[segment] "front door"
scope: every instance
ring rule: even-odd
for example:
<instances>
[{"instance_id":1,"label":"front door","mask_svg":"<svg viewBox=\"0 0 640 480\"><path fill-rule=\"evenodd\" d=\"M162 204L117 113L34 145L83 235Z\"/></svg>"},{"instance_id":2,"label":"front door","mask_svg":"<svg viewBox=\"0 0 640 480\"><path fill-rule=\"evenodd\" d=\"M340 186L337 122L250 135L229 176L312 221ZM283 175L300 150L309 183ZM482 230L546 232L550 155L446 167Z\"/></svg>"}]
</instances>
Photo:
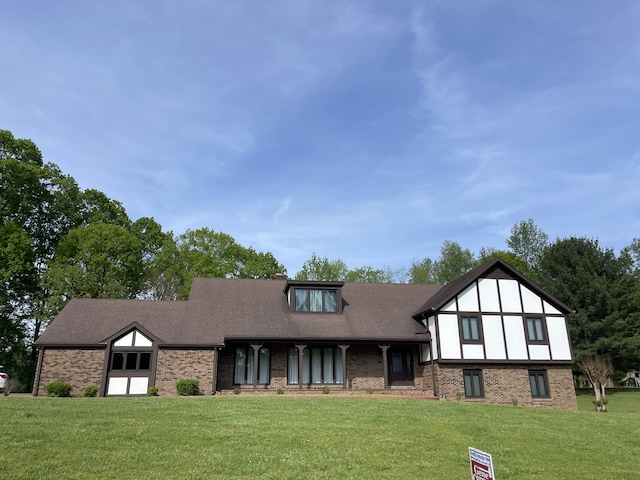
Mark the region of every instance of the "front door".
<instances>
[{"instance_id":1,"label":"front door","mask_svg":"<svg viewBox=\"0 0 640 480\"><path fill-rule=\"evenodd\" d=\"M412 349L405 347L395 347L389 349L388 356L388 377L390 386L414 386L414 377L412 355Z\"/></svg>"}]
</instances>

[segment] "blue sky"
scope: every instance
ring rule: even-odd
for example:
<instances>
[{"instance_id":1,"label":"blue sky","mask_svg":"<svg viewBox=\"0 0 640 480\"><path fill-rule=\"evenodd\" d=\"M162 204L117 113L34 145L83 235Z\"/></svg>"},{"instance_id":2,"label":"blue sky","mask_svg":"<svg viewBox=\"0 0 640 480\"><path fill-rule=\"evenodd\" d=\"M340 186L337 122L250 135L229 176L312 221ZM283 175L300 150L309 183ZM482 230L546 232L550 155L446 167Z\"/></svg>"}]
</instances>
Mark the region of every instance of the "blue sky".
<instances>
[{"instance_id":1,"label":"blue sky","mask_svg":"<svg viewBox=\"0 0 640 480\"><path fill-rule=\"evenodd\" d=\"M502 248L513 224L530 218L553 239L573 235L599 239L601 245L619 250L640 235L640 1L624 0L616 2L532 0L382 1L96 1L45 1L3 2L0 18L0 126L20 138L31 138L42 150L46 161L54 162L86 188L94 188L123 203L131 219L149 215L175 234L205 226L231 235L243 245L270 252L294 275L313 253L345 261L349 267L407 268L413 259L438 258L443 240L453 240L476 253L483 246Z\"/></svg>"}]
</instances>

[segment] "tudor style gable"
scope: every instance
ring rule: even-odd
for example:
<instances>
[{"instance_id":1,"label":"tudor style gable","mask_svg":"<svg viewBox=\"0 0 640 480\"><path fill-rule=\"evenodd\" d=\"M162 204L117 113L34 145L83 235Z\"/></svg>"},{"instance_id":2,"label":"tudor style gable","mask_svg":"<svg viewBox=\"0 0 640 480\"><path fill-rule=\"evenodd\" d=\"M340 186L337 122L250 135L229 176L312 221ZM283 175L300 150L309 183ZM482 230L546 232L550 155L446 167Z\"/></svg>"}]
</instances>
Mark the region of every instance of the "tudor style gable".
<instances>
[{"instance_id":1,"label":"tudor style gable","mask_svg":"<svg viewBox=\"0 0 640 480\"><path fill-rule=\"evenodd\" d=\"M427 327L433 340L433 359L441 362L504 362L573 363L566 317L571 310L500 259L495 259L443 287L414 317ZM423 356L429 357L428 350L424 349Z\"/></svg>"},{"instance_id":2,"label":"tudor style gable","mask_svg":"<svg viewBox=\"0 0 640 480\"><path fill-rule=\"evenodd\" d=\"M105 368L103 374L104 391L100 393L105 396L118 395L146 395L149 387L154 384L158 346L159 340L135 321L103 342L106 346L105 355Z\"/></svg>"}]
</instances>

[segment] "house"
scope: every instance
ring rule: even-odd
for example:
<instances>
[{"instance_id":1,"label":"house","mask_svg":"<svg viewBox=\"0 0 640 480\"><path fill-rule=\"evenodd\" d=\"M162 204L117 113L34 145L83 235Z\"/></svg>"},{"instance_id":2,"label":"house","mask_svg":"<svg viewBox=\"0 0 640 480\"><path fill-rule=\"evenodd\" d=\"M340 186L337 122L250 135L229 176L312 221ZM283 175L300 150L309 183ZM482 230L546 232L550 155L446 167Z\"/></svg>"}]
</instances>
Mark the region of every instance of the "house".
<instances>
[{"instance_id":1,"label":"house","mask_svg":"<svg viewBox=\"0 0 640 480\"><path fill-rule=\"evenodd\" d=\"M92 384L99 386L101 396L145 395L150 386L157 386L160 395L176 395L175 382L185 378L198 378L202 394L233 390L309 392L327 388L338 391L394 391L483 402L576 409L576 403L571 366L574 362L566 322L571 309L497 257L444 286L428 285L297 281L281 277L267 280L204 278L195 279L188 300L171 302L103 299L72 299L35 343L40 351L33 394L45 395L45 385L56 380L70 382L76 395Z\"/></svg>"}]
</instances>

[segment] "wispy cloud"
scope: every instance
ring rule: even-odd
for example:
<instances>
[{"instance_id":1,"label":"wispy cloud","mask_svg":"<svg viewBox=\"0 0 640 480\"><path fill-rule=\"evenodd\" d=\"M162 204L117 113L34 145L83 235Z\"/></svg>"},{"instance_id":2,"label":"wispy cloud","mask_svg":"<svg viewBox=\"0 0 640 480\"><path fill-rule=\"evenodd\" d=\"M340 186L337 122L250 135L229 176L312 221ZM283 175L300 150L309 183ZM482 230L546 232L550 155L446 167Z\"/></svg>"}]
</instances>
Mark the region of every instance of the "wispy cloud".
<instances>
[{"instance_id":1,"label":"wispy cloud","mask_svg":"<svg viewBox=\"0 0 640 480\"><path fill-rule=\"evenodd\" d=\"M343 258L350 266L407 266L414 257L437 256L443 239L454 240L475 251L482 245L501 248L512 224L531 217L552 237L572 234L593 236L620 249L638 233L638 155L640 43L640 6L628 1L618 5L507 1L315 2L308 0L285 0L258 4L247 2L159 2L152 7L142 2L57 2L30 8L23 2L7 3L0 18L0 60L6 73L0 81L0 126L35 141L48 159L76 178L83 188L96 188L123 202L131 217L152 216L173 233L206 226L233 235L240 243L271 251L294 274L311 253Z\"/></svg>"}]
</instances>

